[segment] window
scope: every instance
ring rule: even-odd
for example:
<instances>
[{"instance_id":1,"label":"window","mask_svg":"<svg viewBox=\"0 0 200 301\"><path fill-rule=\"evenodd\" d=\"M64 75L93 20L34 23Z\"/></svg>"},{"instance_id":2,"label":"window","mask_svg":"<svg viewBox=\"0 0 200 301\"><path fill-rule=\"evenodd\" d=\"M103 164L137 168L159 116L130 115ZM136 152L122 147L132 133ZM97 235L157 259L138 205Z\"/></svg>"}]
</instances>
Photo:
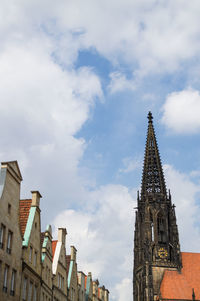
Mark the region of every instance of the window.
<instances>
[{"instance_id":1,"label":"window","mask_svg":"<svg viewBox=\"0 0 200 301\"><path fill-rule=\"evenodd\" d=\"M58 275L58 287L61 289L63 289L64 285L64 278L59 272Z\"/></svg>"},{"instance_id":2,"label":"window","mask_svg":"<svg viewBox=\"0 0 200 301\"><path fill-rule=\"evenodd\" d=\"M0 261L0 280L1 282L2 269L2 261Z\"/></svg>"},{"instance_id":3,"label":"window","mask_svg":"<svg viewBox=\"0 0 200 301\"><path fill-rule=\"evenodd\" d=\"M31 245L30 247L29 258L29 262L32 262L32 257L33 249Z\"/></svg>"},{"instance_id":4,"label":"window","mask_svg":"<svg viewBox=\"0 0 200 301\"><path fill-rule=\"evenodd\" d=\"M37 286L34 286L33 299L33 301L37 301Z\"/></svg>"},{"instance_id":5,"label":"window","mask_svg":"<svg viewBox=\"0 0 200 301\"><path fill-rule=\"evenodd\" d=\"M6 265L5 264L4 275L3 290L5 292L7 292L7 287L8 277L8 273L9 267Z\"/></svg>"},{"instance_id":6,"label":"window","mask_svg":"<svg viewBox=\"0 0 200 301\"><path fill-rule=\"evenodd\" d=\"M51 272L49 268L48 272L49 271L48 283L50 283L51 277Z\"/></svg>"},{"instance_id":7,"label":"window","mask_svg":"<svg viewBox=\"0 0 200 301\"><path fill-rule=\"evenodd\" d=\"M29 284L28 297L28 301L31 301L32 299L32 292L33 284L31 281Z\"/></svg>"},{"instance_id":8,"label":"window","mask_svg":"<svg viewBox=\"0 0 200 301\"><path fill-rule=\"evenodd\" d=\"M23 287L23 292L22 296L23 300L26 300L27 288L27 278L24 278Z\"/></svg>"},{"instance_id":9,"label":"window","mask_svg":"<svg viewBox=\"0 0 200 301\"><path fill-rule=\"evenodd\" d=\"M8 231L7 247L7 250L6 250L8 254L11 254L11 250L12 240L12 232L10 231Z\"/></svg>"},{"instance_id":10,"label":"window","mask_svg":"<svg viewBox=\"0 0 200 301\"><path fill-rule=\"evenodd\" d=\"M64 289L63 288L63 277L61 275L61 284L60 288Z\"/></svg>"},{"instance_id":11,"label":"window","mask_svg":"<svg viewBox=\"0 0 200 301\"><path fill-rule=\"evenodd\" d=\"M11 204L8 204L8 213L10 216L11 212Z\"/></svg>"},{"instance_id":12,"label":"window","mask_svg":"<svg viewBox=\"0 0 200 301\"><path fill-rule=\"evenodd\" d=\"M2 223L0 229L0 248L2 249L4 245L4 241L5 231L5 227Z\"/></svg>"},{"instance_id":13,"label":"window","mask_svg":"<svg viewBox=\"0 0 200 301\"><path fill-rule=\"evenodd\" d=\"M160 214L159 213L157 221L158 235L158 242L161 243L165 244L166 242L166 238L165 221L162 215Z\"/></svg>"},{"instance_id":14,"label":"window","mask_svg":"<svg viewBox=\"0 0 200 301\"><path fill-rule=\"evenodd\" d=\"M34 265L36 268L37 262L37 252L35 250L34 257Z\"/></svg>"},{"instance_id":15,"label":"window","mask_svg":"<svg viewBox=\"0 0 200 301\"><path fill-rule=\"evenodd\" d=\"M16 272L15 270L12 270L11 282L10 295L14 296L15 290L15 286Z\"/></svg>"},{"instance_id":16,"label":"window","mask_svg":"<svg viewBox=\"0 0 200 301\"><path fill-rule=\"evenodd\" d=\"M151 227L151 238L153 242L154 240L154 227L153 218L151 212L150 213L150 219L151 225L150 223Z\"/></svg>"}]
</instances>

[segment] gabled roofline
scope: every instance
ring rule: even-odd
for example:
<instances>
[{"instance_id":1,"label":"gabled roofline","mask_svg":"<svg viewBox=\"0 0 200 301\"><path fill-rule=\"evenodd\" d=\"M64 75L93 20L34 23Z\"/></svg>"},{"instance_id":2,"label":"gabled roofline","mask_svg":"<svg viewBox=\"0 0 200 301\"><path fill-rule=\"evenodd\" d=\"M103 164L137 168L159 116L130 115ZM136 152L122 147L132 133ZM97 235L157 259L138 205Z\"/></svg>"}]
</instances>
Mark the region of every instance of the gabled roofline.
<instances>
[{"instance_id":1,"label":"gabled roofline","mask_svg":"<svg viewBox=\"0 0 200 301\"><path fill-rule=\"evenodd\" d=\"M13 167L9 164L11 163L12 165L12 163L16 164L17 170L19 174L20 175L17 175L20 179L22 181L23 180L19 167L17 160L12 160L14 161L7 161L1 162L1 166L3 167L3 165L9 165L9 166L16 175L16 171L12 168Z\"/></svg>"},{"instance_id":2,"label":"gabled roofline","mask_svg":"<svg viewBox=\"0 0 200 301\"><path fill-rule=\"evenodd\" d=\"M57 241L56 247L53 259L52 268L52 272L55 276L56 274L57 268L60 255L61 250L62 242Z\"/></svg>"}]
</instances>

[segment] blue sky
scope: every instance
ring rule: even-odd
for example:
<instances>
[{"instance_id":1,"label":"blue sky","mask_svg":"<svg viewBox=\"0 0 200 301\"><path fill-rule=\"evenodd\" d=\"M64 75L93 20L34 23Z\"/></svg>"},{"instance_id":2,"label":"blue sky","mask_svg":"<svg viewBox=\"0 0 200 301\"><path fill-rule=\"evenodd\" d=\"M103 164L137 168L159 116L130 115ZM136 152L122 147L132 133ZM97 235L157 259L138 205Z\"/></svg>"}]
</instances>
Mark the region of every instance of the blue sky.
<instances>
[{"instance_id":1,"label":"blue sky","mask_svg":"<svg viewBox=\"0 0 200 301\"><path fill-rule=\"evenodd\" d=\"M66 227L68 232L67 239L67 251L70 245L75 245L78 251L78 269L89 272L110 290L110 301L132 301L132 280L134 208L136 204L136 194L140 186L147 127L147 116L149 109L153 113L156 132L167 185L171 190L176 209L182 250L199 252L200 242L200 227L198 219L200 211L200 83L200 46L199 23L200 5L198 0L188 1L119 0L101 1L92 0L56 1L22 1L0 1L0 76L1 80L0 93L1 161L18 160L23 177L21 196L27 198L31 196L30 190L39 190L43 197L41 201L42 217L42 229L51 222L56 239L57 227Z\"/></svg>"}]
</instances>

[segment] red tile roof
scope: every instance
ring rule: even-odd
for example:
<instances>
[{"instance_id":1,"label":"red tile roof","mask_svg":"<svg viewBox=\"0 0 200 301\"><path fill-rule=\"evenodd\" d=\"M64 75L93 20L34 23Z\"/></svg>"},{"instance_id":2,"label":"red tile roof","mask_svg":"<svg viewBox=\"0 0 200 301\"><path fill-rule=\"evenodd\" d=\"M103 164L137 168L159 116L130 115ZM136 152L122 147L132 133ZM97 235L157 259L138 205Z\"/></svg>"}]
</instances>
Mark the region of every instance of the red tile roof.
<instances>
[{"instance_id":1,"label":"red tile roof","mask_svg":"<svg viewBox=\"0 0 200 301\"><path fill-rule=\"evenodd\" d=\"M66 255L66 265L67 275L68 277L69 268L71 259L71 255Z\"/></svg>"},{"instance_id":2,"label":"red tile roof","mask_svg":"<svg viewBox=\"0 0 200 301\"><path fill-rule=\"evenodd\" d=\"M199 282L200 276L200 253L194 253L182 252L182 261L183 267L180 273L178 271L174 271L166 270L160 287L161 297L165 299L192 299L192 291L194 288L195 299L200 299L200 280Z\"/></svg>"},{"instance_id":3,"label":"red tile roof","mask_svg":"<svg viewBox=\"0 0 200 301\"><path fill-rule=\"evenodd\" d=\"M24 236L25 231L28 218L31 205L32 201L31 199L23 199L25 200L20 200L19 207L19 220L21 232L22 236Z\"/></svg>"},{"instance_id":4,"label":"red tile roof","mask_svg":"<svg viewBox=\"0 0 200 301\"><path fill-rule=\"evenodd\" d=\"M54 257L55 251L58 240L53 240L52 243L52 255L54 259Z\"/></svg>"}]
</instances>

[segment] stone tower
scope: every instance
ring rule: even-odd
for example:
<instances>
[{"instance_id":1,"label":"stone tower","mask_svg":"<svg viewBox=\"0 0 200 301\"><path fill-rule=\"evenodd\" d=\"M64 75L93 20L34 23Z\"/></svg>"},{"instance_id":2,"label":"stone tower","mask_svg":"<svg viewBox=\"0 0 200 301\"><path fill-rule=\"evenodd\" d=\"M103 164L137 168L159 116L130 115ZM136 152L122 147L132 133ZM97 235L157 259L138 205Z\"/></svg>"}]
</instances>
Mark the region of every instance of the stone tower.
<instances>
[{"instance_id":1,"label":"stone tower","mask_svg":"<svg viewBox=\"0 0 200 301\"><path fill-rule=\"evenodd\" d=\"M157 143L153 125L153 118L151 112L148 113L148 127L144 161L141 190L141 194L138 193L136 214L135 221L134 244L134 260L133 283L133 289L134 301L151 301L156 300L163 275L165 269L176 270L182 269L181 257L178 230L176 222L175 207L172 203L170 192L167 193L164 176Z\"/></svg>"}]
</instances>

